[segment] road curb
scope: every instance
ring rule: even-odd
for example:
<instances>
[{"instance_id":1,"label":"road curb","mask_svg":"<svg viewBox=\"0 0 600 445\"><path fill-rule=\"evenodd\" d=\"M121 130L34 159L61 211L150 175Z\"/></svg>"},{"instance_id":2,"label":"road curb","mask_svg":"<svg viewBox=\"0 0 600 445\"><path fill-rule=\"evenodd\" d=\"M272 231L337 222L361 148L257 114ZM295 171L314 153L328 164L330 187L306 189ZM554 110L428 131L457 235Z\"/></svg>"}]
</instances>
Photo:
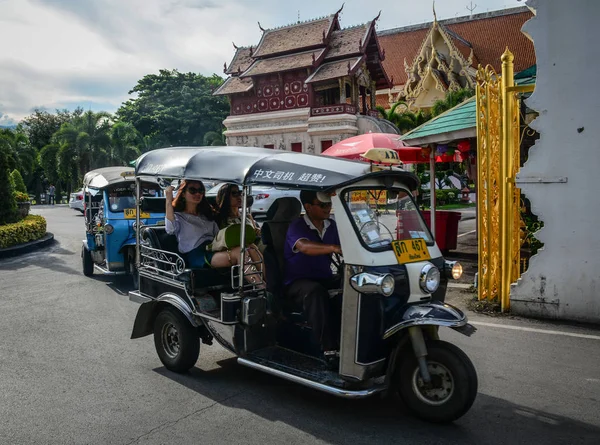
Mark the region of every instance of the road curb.
<instances>
[{"instance_id":1,"label":"road curb","mask_svg":"<svg viewBox=\"0 0 600 445\"><path fill-rule=\"evenodd\" d=\"M459 221L463 221L476 219L476 218L474 215L472 216L461 217L461 220Z\"/></svg>"},{"instance_id":2,"label":"road curb","mask_svg":"<svg viewBox=\"0 0 600 445\"><path fill-rule=\"evenodd\" d=\"M0 258L6 258L16 256L33 251L34 250L49 246L54 242L54 235L48 231L43 238L25 243L17 245L2 249L0 249Z\"/></svg>"}]
</instances>

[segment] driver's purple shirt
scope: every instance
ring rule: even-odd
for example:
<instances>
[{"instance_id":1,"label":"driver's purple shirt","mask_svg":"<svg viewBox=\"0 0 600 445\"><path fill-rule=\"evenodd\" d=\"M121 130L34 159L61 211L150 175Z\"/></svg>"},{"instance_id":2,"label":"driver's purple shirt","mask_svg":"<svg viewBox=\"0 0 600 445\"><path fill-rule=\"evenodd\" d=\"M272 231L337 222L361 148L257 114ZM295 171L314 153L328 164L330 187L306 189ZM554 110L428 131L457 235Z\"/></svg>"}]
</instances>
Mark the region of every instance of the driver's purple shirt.
<instances>
[{"instance_id":1,"label":"driver's purple shirt","mask_svg":"<svg viewBox=\"0 0 600 445\"><path fill-rule=\"evenodd\" d=\"M332 277L331 264L331 255L308 256L294 249L296 244L301 239L327 244L341 245L335 221L330 219L326 221L326 226L324 231L321 235L310 221L306 215L297 219L290 224L286 236L286 240L284 248L285 268L285 277L284 284L288 285L299 279L327 279Z\"/></svg>"}]
</instances>

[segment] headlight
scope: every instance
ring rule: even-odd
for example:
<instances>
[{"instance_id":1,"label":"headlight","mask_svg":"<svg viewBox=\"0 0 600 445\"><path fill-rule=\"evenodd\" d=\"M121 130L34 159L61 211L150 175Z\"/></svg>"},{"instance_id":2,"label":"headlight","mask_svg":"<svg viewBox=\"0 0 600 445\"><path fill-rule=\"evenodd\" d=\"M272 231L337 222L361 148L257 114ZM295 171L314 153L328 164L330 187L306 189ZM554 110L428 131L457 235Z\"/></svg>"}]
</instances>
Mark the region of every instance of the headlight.
<instances>
[{"instance_id":1,"label":"headlight","mask_svg":"<svg viewBox=\"0 0 600 445\"><path fill-rule=\"evenodd\" d=\"M461 264L459 262L455 261L446 261L445 264L445 269L446 275L448 278L452 278L456 280L457 280L461 277L463 273L463 269Z\"/></svg>"},{"instance_id":2,"label":"headlight","mask_svg":"<svg viewBox=\"0 0 600 445\"><path fill-rule=\"evenodd\" d=\"M394 292L395 284L394 277L390 274L382 274L360 273L350 278L351 285L355 290L361 293L380 293L385 296L389 296Z\"/></svg>"},{"instance_id":3,"label":"headlight","mask_svg":"<svg viewBox=\"0 0 600 445\"><path fill-rule=\"evenodd\" d=\"M114 227L112 225L108 224L107 223L104 227L104 230L106 234L112 234L114 231Z\"/></svg>"},{"instance_id":4,"label":"headlight","mask_svg":"<svg viewBox=\"0 0 600 445\"><path fill-rule=\"evenodd\" d=\"M432 264L428 262L423 268L420 275L420 286L423 291L427 293L431 293L435 292L438 288L440 283L440 273L438 268Z\"/></svg>"}]
</instances>

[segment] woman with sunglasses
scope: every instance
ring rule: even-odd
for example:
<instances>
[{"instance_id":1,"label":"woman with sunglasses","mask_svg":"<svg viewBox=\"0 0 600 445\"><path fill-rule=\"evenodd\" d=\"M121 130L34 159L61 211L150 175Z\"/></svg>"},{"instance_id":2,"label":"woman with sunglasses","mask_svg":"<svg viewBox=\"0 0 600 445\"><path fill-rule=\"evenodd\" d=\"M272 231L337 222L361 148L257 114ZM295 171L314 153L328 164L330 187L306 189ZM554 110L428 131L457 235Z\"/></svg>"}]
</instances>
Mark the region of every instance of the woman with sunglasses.
<instances>
[{"instance_id":1,"label":"woman with sunglasses","mask_svg":"<svg viewBox=\"0 0 600 445\"><path fill-rule=\"evenodd\" d=\"M177 236L178 248L185 260L188 267L192 268L215 267L230 267L238 262L240 251L239 247L227 252L218 252L214 253L207 249L207 245L211 243L219 230L214 218L214 213L208 201L204 198L205 190L202 181L187 181L183 180L179 188L177 197L173 199L174 187L170 186L166 190L166 232Z\"/></svg>"},{"instance_id":2,"label":"woman with sunglasses","mask_svg":"<svg viewBox=\"0 0 600 445\"><path fill-rule=\"evenodd\" d=\"M216 220L220 230L234 224L242 224L242 216L240 210L242 206L242 193L236 184L225 184L219 190L217 196L217 213ZM260 268L265 276L264 262L259 250L255 243L260 241L260 229L250 214L248 214L246 224L252 226L256 233L256 242L248 246L248 252L251 258L254 263L260 263Z\"/></svg>"}]
</instances>

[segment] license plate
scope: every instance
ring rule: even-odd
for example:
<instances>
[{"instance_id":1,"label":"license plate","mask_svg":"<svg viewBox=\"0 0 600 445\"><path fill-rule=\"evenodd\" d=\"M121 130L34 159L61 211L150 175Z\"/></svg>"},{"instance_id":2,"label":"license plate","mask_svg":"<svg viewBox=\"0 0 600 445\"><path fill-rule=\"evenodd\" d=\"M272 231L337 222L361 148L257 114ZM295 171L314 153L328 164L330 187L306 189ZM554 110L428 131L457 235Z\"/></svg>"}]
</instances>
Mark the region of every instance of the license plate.
<instances>
[{"instance_id":1,"label":"license plate","mask_svg":"<svg viewBox=\"0 0 600 445\"><path fill-rule=\"evenodd\" d=\"M422 261L431 259L425 240L421 238L416 238L414 239L393 241L392 244L393 250L399 264Z\"/></svg>"},{"instance_id":2,"label":"license plate","mask_svg":"<svg viewBox=\"0 0 600 445\"><path fill-rule=\"evenodd\" d=\"M136 217L136 210L135 208L133 209L124 209L124 215L125 219L135 219ZM141 212L140 217L141 218L150 218L150 214L146 212Z\"/></svg>"}]
</instances>

